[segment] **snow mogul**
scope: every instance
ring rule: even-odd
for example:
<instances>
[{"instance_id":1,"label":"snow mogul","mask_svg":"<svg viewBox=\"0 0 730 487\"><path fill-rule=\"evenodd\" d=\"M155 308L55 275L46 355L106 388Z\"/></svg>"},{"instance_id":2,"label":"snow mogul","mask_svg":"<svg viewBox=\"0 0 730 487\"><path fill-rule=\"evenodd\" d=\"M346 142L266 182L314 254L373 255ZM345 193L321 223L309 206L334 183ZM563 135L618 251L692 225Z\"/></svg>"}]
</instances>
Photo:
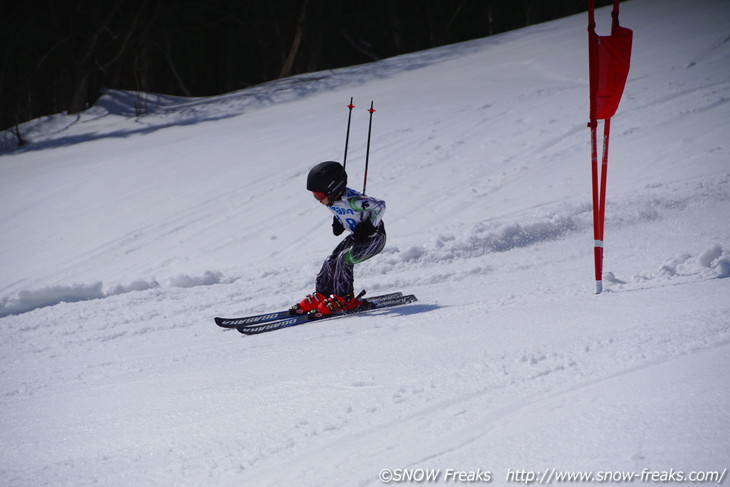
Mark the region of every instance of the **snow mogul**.
<instances>
[{"instance_id":1,"label":"snow mogul","mask_svg":"<svg viewBox=\"0 0 730 487\"><path fill-rule=\"evenodd\" d=\"M343 165L334 161L325 161L314 166L309 172L306 187L321 204L326 206L333 214L332 229L334 235L339 236L345 231L349 232L324 262L316 278L315 292L290 308L290 313L294 315L308 313L313 316L323 316L338 312L350 311L365 304L354 295L354 265L365 261L383 251L386 240L386 232L382 219L386 206L384 201L367 196L347 187L347 175Z\"/></svg>"}]
</instances>

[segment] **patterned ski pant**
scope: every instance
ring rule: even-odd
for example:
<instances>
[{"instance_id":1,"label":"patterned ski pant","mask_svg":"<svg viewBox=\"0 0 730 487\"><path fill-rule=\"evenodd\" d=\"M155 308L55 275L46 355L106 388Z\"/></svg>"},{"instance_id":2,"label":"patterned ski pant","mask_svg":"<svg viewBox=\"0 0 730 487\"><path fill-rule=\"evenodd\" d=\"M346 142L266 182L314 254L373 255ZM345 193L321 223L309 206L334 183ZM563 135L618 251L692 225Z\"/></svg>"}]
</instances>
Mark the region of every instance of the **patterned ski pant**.
<instances>
[{"instance_id":1,"label":"patterned ski pant","mask_svg":"<svg viewBox=\"0 0 730 487\"><path fill-rule=\"evenodd\" d=\"M344 296L354 293L354 264L362 262L376 255L382 251L386 242L386 233L382 221L375 233L364 242L356 242L352 234L344 238L325 261L316 279L316 291L326 296L333 294Z\"/></svg>"}]
</instances>

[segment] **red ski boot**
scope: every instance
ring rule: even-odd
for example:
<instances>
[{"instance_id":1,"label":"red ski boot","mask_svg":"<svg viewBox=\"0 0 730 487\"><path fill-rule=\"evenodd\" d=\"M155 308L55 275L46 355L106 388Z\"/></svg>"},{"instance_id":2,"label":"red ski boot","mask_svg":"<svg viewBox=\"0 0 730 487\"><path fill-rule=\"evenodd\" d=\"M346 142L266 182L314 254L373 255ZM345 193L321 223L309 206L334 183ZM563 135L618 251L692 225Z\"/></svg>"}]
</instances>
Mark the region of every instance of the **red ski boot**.
<instances>
[{"instance_id":1,"label":"red ski boot","mask_svg":"<svg viewBox=\"0 0 730 487\"><path fill-rule=\"evenodd\" d=\"M305 314L317 308L319 304L323 302L323 300L327 299L323 294L316 292L312 294L309 294L300 302L292 306L289 310L291 315L300 315Z\"/></svg>"},{"instance_id":2,"label":"red ski boot","mask_svg":"<svg viewBox=\"0 0 730 487\"><path fill-rule=\"evenodd\" d=\"M316 308L309 311L308 316L311 318L318 318L336 313L345 313L353 310L365 304L365 301L360 300L358 297L353 297L352 295L340 296L333 294L326 298L324 298L317 306Z\"/></svg>"}]
</instances>

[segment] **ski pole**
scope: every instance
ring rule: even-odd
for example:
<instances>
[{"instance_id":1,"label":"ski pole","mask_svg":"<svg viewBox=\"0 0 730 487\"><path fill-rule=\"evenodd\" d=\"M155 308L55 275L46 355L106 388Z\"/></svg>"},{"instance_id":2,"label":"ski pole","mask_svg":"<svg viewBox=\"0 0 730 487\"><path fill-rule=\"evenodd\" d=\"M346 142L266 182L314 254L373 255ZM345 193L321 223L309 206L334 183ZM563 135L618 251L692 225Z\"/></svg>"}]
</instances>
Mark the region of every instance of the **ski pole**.
<instances>
[{"instance_id":1,"label":"ski pole","mask_svg":"<svg viewBox=\"0 0 730 487\"><path fill-rule=\"evenodd\" d=\"M366 187L368 171L369 159L370 146L372 127L372 118L375 111L373 107L373 103L371 100L371 107L367 110L370 114L369 126L368 131L367 145L364 177L363 190L362 194L365 195L366 191Z\"/></svg>"},{"instance_id":2,"label":"ski pole","mask_svg":"<svg viewBox=\"0 0 730 487\"><path fill-rule=\"evenodd\" d=\"M347 157L349 141L352 109L356 106L353 105L353 98L352 96L350 102L347 106L349 109L346 138L344 154L343 161L343 168L346 168Z\"/></svg>"}]
</instances>

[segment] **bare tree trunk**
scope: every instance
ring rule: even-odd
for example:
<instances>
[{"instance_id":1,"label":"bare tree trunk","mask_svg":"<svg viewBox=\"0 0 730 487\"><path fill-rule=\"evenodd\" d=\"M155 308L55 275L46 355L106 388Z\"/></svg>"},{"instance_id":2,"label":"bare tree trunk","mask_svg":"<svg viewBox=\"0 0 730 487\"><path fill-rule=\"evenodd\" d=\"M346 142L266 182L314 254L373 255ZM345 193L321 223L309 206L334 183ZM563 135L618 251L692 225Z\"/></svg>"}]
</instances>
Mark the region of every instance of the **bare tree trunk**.
<instances>
[{"instance_id":1,"label":"bare tree trunk","mask_svg":"<svg viewBox=\"0 0 730 487\"><path fill-rule=\"evenodd\" d=\"M169 38L165 32L164 49L161 49L162 54L166 61L174 78L178 88L185 96L190 97L192 96L192 92L188 88L186 84L179 73L172 58L171 49L170 45Z\"/></svg>"},{"instance_id":2,"label":"bare tree trunk","mask_svg":"<svg viewBox=\"0 0 730 487\"><path fill-rule=\"evenodd\" d=\"M528 26L534 23L535 4L534 0L527 0L523 3L524 7L524 26Z\"/></svg>"},{"instance_id":3,"label":"bare tree trunk","mask_svg":"<svg viewBox=\"0 0 730 487\"><path fill-rule=\"evenodd\" d=\"M398 16L397 3L398 0L392 0L387 3L388 16L393 38L394 45L396 54L400 54L403 53L402 30L400 20Z\"/></svg>"},{"instance_id":4,"label":"bare tree trunk","mask_svg":"<svg viewBox=\"0 0 730 487\"><path fill-rule=\"evenodd\" d=\"M352 38L346 30L340 28L340 32L346 39L352 47L370 59L374 61L378 61L382 58L378 54L367 45L363 42L360 42Z\"/></svg>"},{"instance_id":5,"label":"bare tree trunk","mask_svg":"<svg viewBox=\"0 0 730 487\"><path fill-rule=\"evenodd\" d=\"M454 25L456 20L460 14L468 0L464 0L457 6L448 22L438 38L437 39L438 44L445 43Z\"/></svg>"},{"instance_id":6,"label":"bare tree trunk","mask_svg":"<svg viewBox=\"0 0 730 487\"><path fill-rule=\"evenodd\" d=\"M88 69L81 68L85 71L80 74L80 78L74 85L73 93L68 107L68 113L72 114L80 112L87 108L88 98L89 80L90 74ZM80 70L76 69L76 74L79 74Z\"/></svg>"},{"instance_id":7,"label":"bare tree trunk","mask_svg":"<svg viewBox=\"0 0 730 487\"><path fill-rule=\"evenodd\" d=\"M17 146L20 147L25 146L27 143L22 134L20 130L19 124L16 123L12 129L10 129L17 139Z\"/></svg>"},{"instance_id":8,"label":"bare tree trunk","mask_svg":"<svg viewBox=\"0 0 730 487\"><path fill-rule=\"evenodd\" d=\"M297 23L296 32L289 53L279 74L279 78L287 77L291 75L293 70L293 66L300 48L302 39L304 35L306 24L306 19L307 11L310 0L305 0L302 4L299 18Z\"/></svg>"},{"instance_id":9,"label":"bare tree trunk","mask_svg":"<svg viewBox=\"0 0 730 487\"><path fill-rule=\"evenodd\" d=\"M85 53L75 68L75 72L79 77L78 81L76 82L68 109L69 113L76 113L86 109L91 97L89 91L90 80L92 71L91 67L92 61L97 54L99 40L108 29L109 23L123 3L123 1L117 1L103 20L101 24L90 40ZM126 34L122 40L116 53L102 65L97 68L103 71L113 66L126 51L132 35L137 29L141 18L147 4L147 0L145 0L138 10L132 24L126 30Z\"/></svg>"}]
</instances>

